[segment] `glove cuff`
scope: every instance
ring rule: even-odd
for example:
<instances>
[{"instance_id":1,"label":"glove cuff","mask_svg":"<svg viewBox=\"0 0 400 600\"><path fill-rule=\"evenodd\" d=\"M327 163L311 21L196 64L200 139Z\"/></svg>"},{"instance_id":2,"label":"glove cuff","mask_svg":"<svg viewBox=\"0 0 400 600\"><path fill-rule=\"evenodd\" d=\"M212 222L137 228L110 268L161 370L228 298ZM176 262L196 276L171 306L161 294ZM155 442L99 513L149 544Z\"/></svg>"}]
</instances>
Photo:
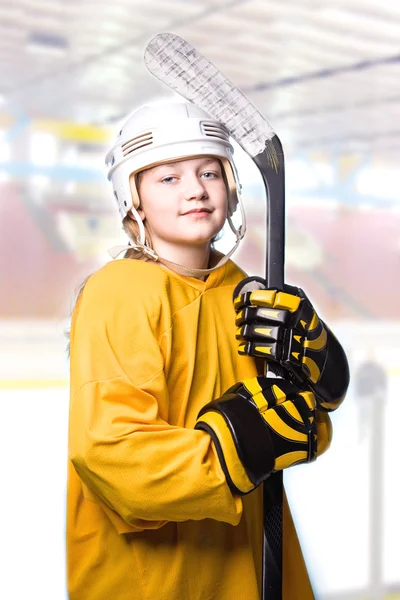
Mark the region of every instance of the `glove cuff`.
<instances>
[{"instance_id":1,"label":"glove cuff","mask_svg":"<svg viewBox=\"0 0 400 600\"><path fill-rule=\"evenodd\" d=\"M207 431L212 438L217 450L218 456L229 486L233 492L242 495L249 493L267 478L273 469L275 460L272 442L268 434L266 425L260 415L258 408L253 404L233 394L226 394L223 399L209 403L200 411L195 428Z\"/></svg>"}]
</instances>

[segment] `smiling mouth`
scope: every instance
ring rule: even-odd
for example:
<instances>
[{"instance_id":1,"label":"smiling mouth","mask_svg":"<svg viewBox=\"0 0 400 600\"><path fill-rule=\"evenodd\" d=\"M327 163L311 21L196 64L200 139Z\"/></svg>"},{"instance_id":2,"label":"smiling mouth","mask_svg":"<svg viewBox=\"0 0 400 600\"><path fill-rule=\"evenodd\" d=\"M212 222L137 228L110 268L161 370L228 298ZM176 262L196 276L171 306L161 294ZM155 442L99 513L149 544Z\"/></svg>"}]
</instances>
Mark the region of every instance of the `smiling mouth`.
<instances>
[{"instance_id":1,"label":"smiling mouth","mask_svg":"<svg viewBox=\"0 0 400 600\"><path fill-rule=\"evenodd\" d=\"M194 209L185 213L183 213L183 216L190 214L203 213L209 213L213 212L209 209L207 208L197 208L199 209Z\"/></svg>"}]
</instances>

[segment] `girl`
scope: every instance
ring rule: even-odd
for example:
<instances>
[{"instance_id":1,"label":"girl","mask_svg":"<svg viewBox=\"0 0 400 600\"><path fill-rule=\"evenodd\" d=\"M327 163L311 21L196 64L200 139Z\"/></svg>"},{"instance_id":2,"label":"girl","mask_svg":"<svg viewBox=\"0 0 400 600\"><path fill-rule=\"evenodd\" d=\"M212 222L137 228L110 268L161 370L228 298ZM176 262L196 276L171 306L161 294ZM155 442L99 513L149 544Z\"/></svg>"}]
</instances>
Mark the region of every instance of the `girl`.
<instances>
[{"instance_id":1,"label":"girl","mask_svg":"<svg viewBox=\"0 0 400 600\"><path fill-rule=\"evenodd\" d=\"M223 435L205 413L210 402L222 396L232 385L243 380L257 383L257 362L250 356L238 354L232 293L245 274L229 259L212 250L212 243L227 219L236 236L235 249L244 233L244 225L237 230L231 218L240 201L229 136L223 126L192 105L173 104L141 108L128 119L107 158L110 178L130 242L124 258L105 265L88 279L74 309L71 331L71 385L67 530L68 587L70 600L210 600L259 600L261 583L262 517L262 487L252 483L251 466L243 462L245 490L238 489L242 480L236 473L238 447L224 446ZM286 500L284 507L284 598L307 600L313 596ZM317 433L323 450L330 442L328 416ZM251 444L244 433L239 441L244 446ZM320 413L312 404L310 414Z\"/></svg>"}]
</instances>

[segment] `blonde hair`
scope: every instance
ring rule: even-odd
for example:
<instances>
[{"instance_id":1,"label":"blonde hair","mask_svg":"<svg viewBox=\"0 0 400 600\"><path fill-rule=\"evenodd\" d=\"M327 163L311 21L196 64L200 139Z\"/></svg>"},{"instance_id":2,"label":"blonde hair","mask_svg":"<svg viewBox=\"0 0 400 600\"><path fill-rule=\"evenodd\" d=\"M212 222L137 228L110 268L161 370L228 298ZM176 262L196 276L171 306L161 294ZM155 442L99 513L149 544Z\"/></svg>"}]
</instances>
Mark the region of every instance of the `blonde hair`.
<instances>
[{"instance_id":1,"label":"blonde hair","mask_svg":"<svg viewBox=\"0 0 400 600\"><path fill-rule=\"evenodd\" d=\"M135 242L138 240L140 233L138 223L129 211L123 219L122 224L123 228L129 239ZM126 251L123 258L127 258L147 262L153 260L139 248L135 249L133 248ZM144 220L143 225L145 232L146 244L149 248L154 249L152 244L150 232L146 222ZM138 173L130 175L130 182L134 177L137 193L139 196L139 189L143 171ZM135 208L140 209L140 204Z\"/></svg>"},{"instance_id":2,"label":"blonde hair","mask_svg":"<svg viewBox=\"0 0 400 600\"><path fill-rule=\"evenodd\" d=\"M122 225L124 230L128 236L132 241L137 241L139 234L139 227L136 221L131 217L130 212L123 218ZM126 251L123 258L128 258L137 260L141 260L146 262L152 260L149 256L145 254L139 249L131 248ZM146 244L149 248L153 249L150 233L146 224L147 223L143 223L145 231L146 239Z\"/></svg>"}]
</instances>

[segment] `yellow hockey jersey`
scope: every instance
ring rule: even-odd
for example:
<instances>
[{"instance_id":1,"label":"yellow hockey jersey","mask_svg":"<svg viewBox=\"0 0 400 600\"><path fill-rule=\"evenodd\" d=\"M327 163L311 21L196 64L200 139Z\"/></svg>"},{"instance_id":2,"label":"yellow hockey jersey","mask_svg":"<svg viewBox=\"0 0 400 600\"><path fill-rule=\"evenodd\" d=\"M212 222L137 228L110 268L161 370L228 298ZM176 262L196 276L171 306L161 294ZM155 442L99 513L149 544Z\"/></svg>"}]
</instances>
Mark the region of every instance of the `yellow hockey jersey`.
<instances>
[{"instance_id":1,"label":"yellow hockey jersey","mask_svg":"<svg viewBox=\"0 0 400 600\"><path fill-rule=\"evenodd\" d=\"M232 494L226 482L211 438L205 431L193 430L198 412L208 402L216 398L237 381L258 375L254 359L238 355L232 294L236 284L246 275L231 261L213 271L205 281L179 275L156 264L127 259L110 262L90 277L74 311L71 330L71 382L67 524L67 575L70 600L259 600L261 584L262 518L262 486L247 496L239 497ZM311 600L313 596L293 523L284 500L283 600Z\"/></svg>"}]
</instances>

